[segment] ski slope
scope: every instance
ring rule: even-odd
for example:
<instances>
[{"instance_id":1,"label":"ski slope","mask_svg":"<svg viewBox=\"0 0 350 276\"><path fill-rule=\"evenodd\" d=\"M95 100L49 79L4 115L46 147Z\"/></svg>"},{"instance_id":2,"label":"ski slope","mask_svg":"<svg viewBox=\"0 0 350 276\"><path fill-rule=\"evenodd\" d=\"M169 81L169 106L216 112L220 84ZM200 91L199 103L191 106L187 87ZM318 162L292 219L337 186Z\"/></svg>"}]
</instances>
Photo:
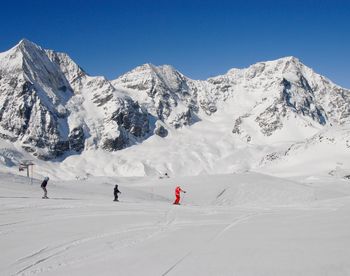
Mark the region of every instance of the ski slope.
<instances>
[{"instance_id":1,"label":"ski slope","mask_svg":"<svg viewBox=\"0 0 350 276\"><path fill-rule=\"evenodd\" d=\"M113 178L97 177L74 181L50 180L48 187L48 200L41 199L42 193L39 180L30 185L26 178L1 172L0 182L0 275L295 275L350 275L350 180L333 177L294 179L285 179L254 173L184 177L161 179L154 177ZM172 205L174 188L177 184L187 191L180 207ZM113 186L118 183L121 193L119 203L113 202Z\"/></svg>"}]
</instances>

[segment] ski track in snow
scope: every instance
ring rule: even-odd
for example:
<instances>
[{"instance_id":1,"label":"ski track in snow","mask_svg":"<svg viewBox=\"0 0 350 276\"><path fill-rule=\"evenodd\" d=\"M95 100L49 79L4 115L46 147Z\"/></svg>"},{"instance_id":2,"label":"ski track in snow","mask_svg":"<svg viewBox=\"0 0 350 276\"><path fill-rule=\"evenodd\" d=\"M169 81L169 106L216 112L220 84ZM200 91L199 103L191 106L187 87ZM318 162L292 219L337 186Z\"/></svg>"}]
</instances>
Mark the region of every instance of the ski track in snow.
<instances>
[{"instance_id":1,"label":"ski track in snow","mask_svg":"<svg viewBox=\"0 0 350 276\"><path fill-rule=\"evenodd\" d=\"M25 275L24 272L34 267L39 264L48 260L55 256L56 256L61 253L65 251L65 249L61 251L59 251L44 258L40 259L34 263L29 265L29 266L24 267L23 269L15 273L15 275L21 275L19 274ZM34 274L37 272L35 271L30 271L30 274ZM42 273L42 270L41 271Z\"/></svg>"},{"instance_id":2,"label":"ski track in snow","mask_svg":"<svg viewBox=\"0 0 350 276\"><path fill-rule=\"evenodd\" d=\"M234 227L239 225L258 215L267 214L266 212L261 212L259 213L254 213L246 215L243 215L235 219L229 224L227 225L216 234L209 241L209 243L214 242L221 237L224 233L228 231ZM200 248L196 248L191 250L182 257L173 265L165 272L161 275L163 276L167 275L172 271L179 265L187 258L199 249ZM222 194L224 193L226 189L220 193ZM205 243L205 247L209 244ZM206 224L207 225L211 223ZM218 195L217 198L219 197ZM221 222L220 225L222 224ZM202 247L204 246L199 246Z\"/></svg>"},{"instance_id":3,"label":"ski track in snow","mask_svg":"<svg viewBox=\"0 0 350 276\"><path fill-rule=\"evenodd\" d=\"M134 229L129 229L92 236L86 238L78 239L68 243L63 244L59 246L52 248L46 248L37 252L30 256L22 258L22 260L27 260L42 254L40 253L45 253L49 252L56 251L56 252L47 256L48 257L41 258L30 265L17 272L16 275L17 275L42 263L50 259L51 257L59 255L63 253L68 253L67 251L75 247L80 246L83 244L94 241L114 236L119 234L128 233L136 231L142 231L148 229L153 229L157 227L150 225L151 226L138 227L132 228ZM65 263L59 263L56 265L50 265L48 270L52 270L61 266L73 264L79 261L84 261L89 258L91 258L94 256L88 256L77 261ZM144 239L137 241L134 240L126 244L123 244L119 249L130 245L134 245L139 242L142 242ZM40 271L32 270L29 272L33 274L38 272L42 272L47 271L42 268L38 270ZM149 235L146 239L154 235ZM22 262L19 259L17 262L18 263Z\"/></svg>"},{"instance_id":4,"label":"ski track in snow","mask_svg":"<svg viewBox=\"0 0 350 276\"><path fill-rule=\"evenodd\" d=\"M223 189L224 190L220 192L216 197L216 199L217 199L225 193L226 189L227 188Z\"/></svg>"},{"instance_id":5,"label":"ski track in snow","mask_svg":"<svg viewBox=\"0 0 350 276\"><path fill-rule=\"evenodd\" d=\"M38 255L47 249L48 248L47 246L27 256L21 258L16 261L16 263L20 263L29 259L37 255Z\"/></svg>"},{"instance_id":6,"label":"ski track in snow","mask_svg":"<svg viewBox=\"0 0 350 276\"><path fill-rule=\"evenodd\" d=\"M151 263L150 270L147 275L171 275L176 274L195 275L197 270L202 275L210 275L205 266L209 258L222 267L230 267L230 261L217 259L220 252L235 252L240 248L250 247L257 248L257 252L265 252L265 236L272 232L272 246L277 243L273 237L286 233L280 246L284 248L284 242L288 242L290 228L296 227L294 244L310 250L316 246L312 242L316 233L319 241L317 246L322 246L324 240L328 242L336 238L346 236L347 219L341 211L350 208L350 198L346 193L340 198L328 198L312 202L302 193L309 192L310 188L288 182L287 190L280 193L280 185L268 187L267 190L254 190L255 186L243 185L229 186L225 184L217 187L212 184L212 179L207 180L203 178L198 181L206 190L195 184L185 187L188 193L181 206L175 206L162 200L168 194L168 187L164 181L158 186L130 186L128 192L121 195L129 197L116 204L111 202L110 194L101 197L105 188L110 192L110 187L98 184L77 186L71 189L71 184L64 186L59 191L51 190L56 200L41 200L37 190L24 199L13 187L13 195L8 187L3 187L0 180L0 192L5 192L0 208L0 243L2 248L11 248L8 254L0 256L0 275L84 275L102 270L102 275L113 275L113 264L121 262L126 275L139 275L147 263ZM340 252L323 253L322 262L317 266L325 269L330 266L350 268L350 263L342 257L348 255L350 246L347 240L336 240L328 248L340 248ZM239 273L241 259L235 257L236 262L229 274L227 270L219 275L257 275L253 273ZM282 197L275 206L265 206L271 195ZM315 229L333 229L325 233L321 231L311 232L313 225L307 224L310 220L314 220ZM244 205L248 200L255 202L256 198L263 204ZM299 228L304 224L309 225L302 229L307 233L305 238ZM319 275L316 265L309 275ZM257 244L252 244L247 238L251 234ZM275 247L274 255L277 259L281 253ZM97 190L98 198L87 190ZM227 205L240 200L243 205ZM326 222L331 218L336 220L329 223L321 222L324 217ZM293 250L294 246L287 243L287 250ZM303 201L291 204L291 199ZM303 244L305 240L310 241L311 246ZM217 199L223 200L226 205L221 205ZM267 275L273 271L266 267ZM327 252L322 248L316 252ZM67 202L66 198L75 199ZM289 204L283 205L284 199ZM260 258L267 258L263 253ZM250 256L248 250L246 259ZM109 270L103 270L106 265ZM255 235L258 228L259 235ZM280 227L279 231L273 228Z\"/></svg>"},{"instance_id":7,"label":"ski track in snow","mask_svg":"<svg viewBox=\"0 0 350 276\"><path fill-rule=\"evenodd\" d=\"M52 258L61 254L66 253L71 249L82 245L86 243L95 241L122 234L134 232L142 232L145 230L155 230L150 233L134 239L122 241L118 247L113 248L114 251L127 247L134 246L156 236L164 231L171 226L176 217L171 218L171 214L174 212L171 208L164 213L164 218L154 225L139 226L131 228L128 228L124 230L111 232L98 235L95 235L80 239L75 240L52 248L46 247L39 250L28 256L23 257L17 260L14 265L30 260L36 257L40 258L15 273L15 275L27 275L22 273L28 272L30 274L35 274L53 270L61 267L71 265L91 259L95 260L99 256L99 252L96 252L95 254L76 259L72 261L63 263L51 264L46 268L42 267L38 269L34 269L37 265L42 264ZM40 256L50 252L56 252L44 257Z\"/></svg>"},{"instance_id":8,"label":"ski track in snow","mask_svg":"<svg viewBox=\"0 0 350 276\"><path fill-rule=\"evenodd\" d=\"M9 223L3 224L1 224L0 227L4 226L8 226L18 224L23 222L25 221L20 221L16 222Z\"/></svg>"},{"instance_id":9,"label":"ski track in snow","mask_svg":"<svg viewBox=\"0 0 350 276\"><path fill-rule=\"evenodd\" d=\"M191 251L190 251L182 257L173 265L164 273L161 275L163 276L167 275L175 268L184 260L193 252Z\"/></svg>"},{"instance_id":10,"label":"ski track in snow","mask_svg":"<svg viewBox=\"0 0 350 276\"><path fill-rule=\"evenodd\" d=\"M41 249L28 256L23 257L17 260L14 265L17 265L26 261L31 261L33 262L20 270L14 275L26 275L25 273L33 274L42 273L46 271L51 271L58 268L78 263L85 262L90 259L96 260L99 256L100 252L96 252L95 254L78 258L68 262L59 262L55 264L51 264L45 268L34 269L37 265L41 265L46 262L59 255L68 254L68 251L83 244L122 234L134 232L142 232L145 230L155 230L150 233L134 239L122 241L118 247L113 248L114 251L119 250L126 247L135 246L162 233L174 225L181 228L186 227L200 226L217 225L219 226L225 223L220 222L218 223L207 221L196 223L189 223L184 222L180 223L175 223L177 210L170 207L164 214L162 219L157 224L153 225L139 226L119 231L105 233L103 234L95 235L65 243L51 248L47 247ZM248 219L255 215L248 215L237 219L228 226L227 226L210 241L215 240L220 235L235 225ZM193 252L193 250L191 250L171 267L164 275L168 274L172 270ZM31 260L36 258L37 260Z\"/></svg>"},{"instance_id":11,"label":"ski track in snow","mask_svg":"<svg viewBox=\"0 0 350 276\"><path fill-rule=\"evenodd\" d=\"M263 213L252 213L254 214L244 215L235 219L229 224L225 227L218 233L213 237L211 241L215 241L221 237L224 233L228 231L234 227L249 220L250 219ZM265 212L264 214L266 214Z\"/></svg>"}]
</instances>

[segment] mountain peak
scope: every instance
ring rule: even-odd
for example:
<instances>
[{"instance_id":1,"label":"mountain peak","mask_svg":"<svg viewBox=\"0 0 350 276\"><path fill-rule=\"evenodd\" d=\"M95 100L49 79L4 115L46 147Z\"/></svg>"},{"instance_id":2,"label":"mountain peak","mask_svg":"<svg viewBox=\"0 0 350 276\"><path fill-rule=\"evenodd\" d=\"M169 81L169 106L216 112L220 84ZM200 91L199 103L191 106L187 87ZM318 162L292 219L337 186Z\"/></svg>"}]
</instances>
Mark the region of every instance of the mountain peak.
<instances>
[{"instance_id":1,"label":"mountain peak","mask_svg":"<svg viewBox=\"0 0 350 276\"><path fill-rule=\"evenodd\" d=\"M41 49L39 50L43 49L38 45L31 41L27 39L23 38L23 39L19 41L19 43L13 48L28 49Z\"/></svg>"},{"instance_id":2,"label":"mountain peak","mask_svg":"<svg viewBox=\"0 0 350 276\"><path fill-rule=\"evenodd\" d=\"M35 44L35 43L25 38L23 38L19 41L18 45L22 45L27 44L27 45L31 44Z\"/></svg>"},{"instance_id":3,"label":"mountain peak","mask_svg":"<svg viewBox=\"0 0 350 276\"><path fill-rule=\"evenodd\" d=\"M293 72L295 73L306 68L313 70L303 64L297 57L291 56L286 56L275 60L265 61L258 62L246 68L233 68L228 71L225 75L232 76L236 76L241 77L245 74L246 76L253 77L259 76L264 73L271 75L279 75L283 74L287 72Z\"/></svg>"},{"instance_id":4,"label":"mountain peak","mask_svg":"<svg viewBox=\"0 0 350 276\"><path fill-rule=\"evenodd\" d=\"M265 66L277 68L293 67L300 68L300 66L305 66L300 60L299 58L292 56L285 56L287 57L282 57L274 60L259 62L248 67L247 69L261 66Z\"/></svg>"},{"instance_id":5,"label":"mountain peak","mask_svg":"<svg viewBox=\"0 0 350 276\"><path fill-rule=\"evenodd\" d=\"M146 63L136 67L130 71L117 78L116 80L121 79L123 79L131 77L134 79L139 77L143 79L148 78L155 78L164 80L172 76L179 76L183 77L183 75L172 66L170 65L159 65L157 66L153 64L149 63Z\"/></svg>"},{"instance_id":6,"label":"mountain peak","mask_svg":"<svg viewBox=\"0 0 350 276\"><path fill-rule=\"evenodd\" d=\"M157 72L157 71L161 70L162 71L177 71L173 66L165 64L163 65L155 65L151 63L146 63L144 64L143 64L134 68L134 70L141 71L148 71L148 70Z\"/></svg>"},{"instance_id":7,"label":"mountain peak","mask_svg":"<svg viewBox=\"0 0 350 276\"><path fill-rule=\"evenodd\" d=\"M277 61L287 61L285 62L289 61L296 62L300 63L300 61L297 57L293 56L285 56L287 57L283 57L276 60Z\"/></svg>"},{"instance_id":8,"label":"mountain peak","mask_svg":"<svg viewBox=\"0 0 350 276\"><path fill-rule=\"evenodd\" d=\"M1 69L5 72L9 72L13 70L17 70L18 68L22 68L23 64L23 59L37 54L38 52L43 51L41 47L26 39L21 39L15 46L8 50L2 53L0 53L0 58L1 60L0 65Z\"/></svg>"}]
</instances>

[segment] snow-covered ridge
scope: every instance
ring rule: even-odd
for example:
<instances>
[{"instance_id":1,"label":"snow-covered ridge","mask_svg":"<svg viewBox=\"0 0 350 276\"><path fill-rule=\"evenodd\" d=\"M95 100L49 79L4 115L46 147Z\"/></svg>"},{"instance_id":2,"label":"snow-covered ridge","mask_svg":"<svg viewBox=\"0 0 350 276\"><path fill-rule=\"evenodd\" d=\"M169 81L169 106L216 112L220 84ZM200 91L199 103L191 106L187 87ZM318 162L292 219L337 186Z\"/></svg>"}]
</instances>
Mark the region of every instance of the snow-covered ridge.
<instances>
[{"instance_id":1,"label":"snow-covered ridge","mask_svg":"<svg viewBox=\"0 0 350 276\"><path fill-rule=\"evenodd\" d=\"M112 157L128 167L127 172L111 163L100 163L101 169L128 176L132 171L138 175L151 174L164 170L188 174L232 172L237 164L225 164L224 160L235 160L239 151L245 147L253 148L261 158L277 149L264 147L273 143L289 145L298 142L302 142L326 128L349 127L350 118L350 91L340 87L303 64L296 57L287 57L272 61L261 62L244 69L231 69L226 74L205 80L193 80L168 65L158 66L144 64L111 81L103 77L90 76L66 54L44 49L28 40L24 40L8 51L0 54L0 134L2 139L13 142L17 149L22 148L43 160L85 152L85 156L93 156L88 152L96 150L109 151L129 150ZM262 162L255 157L253 161L245 156L245 161L239 168L251 168ZM149 155L144 148L148 145L158 153ZM174 155L167 149L171 145ZM177 152L182 152L184 156L179 157ZM75 161L78 156L67 159ZM6 163L13 162L6 157ZM149 143L143 147L147 138ZM185 172L181 166L187 166Z\"/></svg>"},{"instance_id":2,"label":"snow-covered ridge","mask_svg":"<svg viewBox=\"0 0 350 276\"><path fill-rule=\"evenodd\" d=\"M148 114L135 102L130 97L115 89L111 83L103 77L90 77L67 55L49 50L45 50L28 40L22 40L19 44L5 53L1 53L0 70L0 92L0 125L4 130L9 131L24 149L43 159L50 159L68 152L81 152L84 148L99 147L109 150L121 149L129 145L134 141L148 135L149 129L148 120Z\"/></svg>"},{"instance_id":3,"label":"snow-covered ridge","mask_svg":"<svg viewBox=\"0 0 350 276\"><path fill-rule=\"evenodd\" d=\"M128 89L131 94L147 104L149 111L162 120L176 127L184 125L189 125L196 121L202 112L208 115L215 113L226 100L233 100L232 107L239 109L244 100L245 111L239 115L251 118L255 121L255 128L259 128L263 134L270 135L278 128L282 128L286 119L297 114L300 119L308 125L311 118L311 124L316 126L328 124L343 124L349 122L349 91L336 85L303 64L296 57L287 57L273 61L257 63L245 69L230 69L227 74L209 79L205 81L191 80L170 66L156 66L148 64L142 65L112 81L114 86ZM270 122L271 127L265 125L265 121ZM247 113L256 113L246 116Z\"/></svg>"}]
</instances>

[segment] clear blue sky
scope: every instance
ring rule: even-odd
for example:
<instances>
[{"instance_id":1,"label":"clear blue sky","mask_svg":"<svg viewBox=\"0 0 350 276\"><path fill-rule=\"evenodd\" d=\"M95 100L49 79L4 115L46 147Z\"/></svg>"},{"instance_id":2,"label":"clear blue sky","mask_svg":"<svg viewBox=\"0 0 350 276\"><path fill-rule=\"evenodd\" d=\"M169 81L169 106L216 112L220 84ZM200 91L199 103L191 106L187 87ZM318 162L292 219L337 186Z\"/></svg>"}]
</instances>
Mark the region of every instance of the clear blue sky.
<instances>
[{"instance_id":1,"label":"clear blue sky","mask_svg":"<svg viewBox=\"0 0 350 276\"><path fill-rule=\"evenodd\" d=\"M224 73L232 67L245 67L256 62L292 55L301 59L304 63L342 86L350 88L350 0L282 0L278 1L266 0L246 1L166 0L127 0L123 1L83 0L68 1L19 0L15 1L1 1L0 32L0 51L8 50L22 38L26 38L46 48L67 53L91 75L103 75L111 79L141 64L150 62L156 65L170 64L189 77L196 79L202 79Z\"/></svg>"}]
</instances>

